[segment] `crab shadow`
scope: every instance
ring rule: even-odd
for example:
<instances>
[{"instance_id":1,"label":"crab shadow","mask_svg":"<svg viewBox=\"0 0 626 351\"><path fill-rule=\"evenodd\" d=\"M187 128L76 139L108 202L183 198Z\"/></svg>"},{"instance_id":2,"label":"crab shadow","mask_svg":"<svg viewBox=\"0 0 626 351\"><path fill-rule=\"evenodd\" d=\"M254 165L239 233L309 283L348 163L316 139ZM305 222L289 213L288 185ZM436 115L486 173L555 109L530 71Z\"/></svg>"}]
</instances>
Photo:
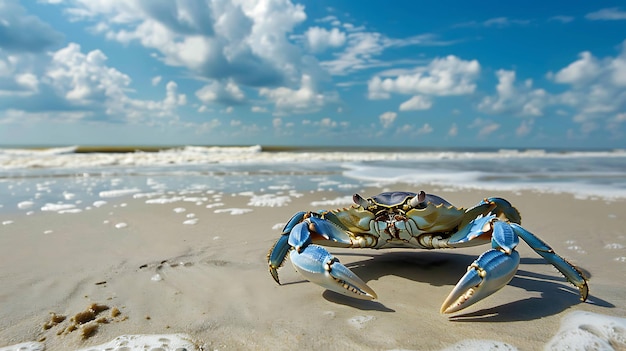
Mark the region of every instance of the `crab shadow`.
<instances>
[{"instance_id":1,"label":"crab shadow","mask_svg":"<svg viewBox=\"0 0 626 351\"><path fill-rule=\"evenodd\" d=\"M578 290L567 282L556 270L554 275L546 275L525 270L524 266L541 264L550 265L541 258L521 258L520 267L509 284L527 291L539 293L540 297L533 297L471 312L453 315L448 319L459 322L502 322L534 320L559 313L581 302L579 298ZM345 264L366 283L387 276L395 276L411 280L417 283L427 283L434 286L449 286L451 290L466 271L468 266L477 258L473 255L437 251L404 252L389 252L373 255L362 253L342 253L337 256L358 256L366 259ZM322 297L331 302L351 306L358 309L396 312L377 301L365 301L347 297L331 291L325 291ZM613 304L598 298L590 296L587 302L606 308L614 308ZM584 271L585 275L590 278L589 272ZM446 296L441 296L442 303Z\"/></svg>"}]
</instances>

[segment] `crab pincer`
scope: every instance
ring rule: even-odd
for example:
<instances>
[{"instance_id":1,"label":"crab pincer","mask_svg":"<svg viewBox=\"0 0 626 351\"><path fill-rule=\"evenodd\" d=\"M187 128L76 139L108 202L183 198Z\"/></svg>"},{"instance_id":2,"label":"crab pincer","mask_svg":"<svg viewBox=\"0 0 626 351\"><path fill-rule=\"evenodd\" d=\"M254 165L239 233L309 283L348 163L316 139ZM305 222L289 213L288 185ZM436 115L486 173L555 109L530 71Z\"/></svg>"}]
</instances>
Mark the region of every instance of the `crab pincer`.
<instances>
[{"instance_id":1,"label":"crab pincer","mask_svg":"<svg viewBox=\"0 0 626 351\"><path fill-rule=\"evenodd\" d=\"M376 294L371 288L349 269L339 262L339 260L333 256L321 246L310 244L301 251L295 250L290 251L290 259L295 269L308 280L332 291L358 299L369 300L377 298Z\"/></svg>"},{"instance_id":2,"label":"crab pincer","mask_svg":"<svg viewBox=\"0 0 626 351\"><path fill-rule=\"evenodd\" d=\"M516 272L520 261L519 255L516 250L508 254L498 250L493 249L484 253L468 267L468 271L459 281L441 306L441 313L452 313L465 308L477 302L499 290L507 284L512 279Z\"/></svg>"}]
</instances>

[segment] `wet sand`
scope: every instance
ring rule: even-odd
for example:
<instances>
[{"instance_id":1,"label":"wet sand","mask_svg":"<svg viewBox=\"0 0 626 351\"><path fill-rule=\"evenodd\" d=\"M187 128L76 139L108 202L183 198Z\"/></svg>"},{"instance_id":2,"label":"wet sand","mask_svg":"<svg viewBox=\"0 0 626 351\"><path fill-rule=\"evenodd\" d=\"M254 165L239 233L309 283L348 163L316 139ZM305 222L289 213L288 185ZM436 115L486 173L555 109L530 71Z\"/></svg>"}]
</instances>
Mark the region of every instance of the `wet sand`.
<instances>
[{"instance_id":1,"label":"wet sand","mask_svg":"<svg viewBox=\"0 0 626 351\"><path fill-rule=\"evenodd\" d=\"M590 296L586 303L580 303L577 290L522 241L518 247L521 257L520 269L509 285L485 300L452 315L439 314L441 303L475 258L490 247L484 246L464 249L427 251L409 250L330 249L332 253L376 291L379 300L361 301L338 295L302 279L288 261L279 272L283 286L276 285L267 270L266 255L284 225L295 211L342 207L311 205L315 201L336 199L341 194L329 192L306 193L276 207L250 205L250 195L223 195L198 204L187 201L147 205L146 198L117 198L76 214L47 211L0 213L0 347L36 340L48 350L80 349L109 342L120 335L145 334L181 334L199 349L246 349L441 350L471 339L493 340L523 350L541 350L559 331L562 318L573 312L591 312L606 316L626 318L626 201L581 200L568 195L471 191L445 191L425 188L458 206L470 207L486 196L505 196L520 210L524 227L541 237L557 252L582 269L589 278ZM94 304L107 307L81 325L75 318ZM615 349L626 349L626 343L610 341ZM384 189L366 189L361 195L373 195ZM616 334L625 340L624 328ZM84 325L93 326L85 336ZM392 190L407 190L395 185Z\"/></svg>"}]
</instances>

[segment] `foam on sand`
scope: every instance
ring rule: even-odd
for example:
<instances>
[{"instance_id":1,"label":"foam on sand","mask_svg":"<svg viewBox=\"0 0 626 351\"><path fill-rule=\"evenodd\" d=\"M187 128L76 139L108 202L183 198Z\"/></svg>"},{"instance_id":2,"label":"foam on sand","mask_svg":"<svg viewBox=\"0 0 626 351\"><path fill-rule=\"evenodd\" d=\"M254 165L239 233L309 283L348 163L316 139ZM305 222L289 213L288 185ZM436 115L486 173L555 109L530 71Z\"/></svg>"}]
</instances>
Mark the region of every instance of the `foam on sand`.
<instances>
[{"instance_id":1,"label":"foam on sand","mask_svg":"<svg viewBox=\"0 0 626 351\"><path fill-rule=\"evenodd\" d=\"M341 197L338 197L334 199L315 201L311 202L311 206L317 207L318 206L336 206L334 207L346 206L350 205L354 203L352 196L345 196Z\"/></svg>"},{"instance_id":2,"label":"foam on sand","mask_svg":"<svg viewBox=\"0 0 626 351\"><path fill-rule=\"evenodd\" d=\"M252 194L250 199L248 203L249 206L260 207L279 207L288 205L289 202L291 202L291 198L288 196L279 196L272 194L268 194L258 195Z\"/></svg>"},{"instance_id":3,"label":"foam on sand","mask_svg":"<svg viewBox=\"0 0 626 351\"><path fill-rule=\"evenodd\" d=\"M17 204L17 207L20 209L29 209L33 207L34 206L34 202L30 201L22 201Z\"/></svg>"},{"instance_id":4,"label":"foam on sand","mask_svg":"<svg viewBox=\"0 0 626 351\"><path fill-rule=\"evenodd\" d=\"M349 324L358 329L360 329L364 328L366 323L372 321L375 317L371 315L360 315L349 319L348 322Z\"/></svg>"},{"instance_id":5,"label":"foam on sand","mask_svg":"<svg viewBox=\"0 0 626 351\"><path fill-rule=\"evenodd\" d=\"M0 351L41 351L45 350L45 346L43 343L37 342L24 342L26 343L22 343L10 346L2 347L0 347Z\"/></svg>"},{"instance_id":6,"label":"foam on sand","mask_svg":"<svg viewBox=\"0 0 626 351\"><path fill-rule=\"evenodd\" d=\"M120 336L107 343L78 350L76 351L119 351L142 350L149 351L172 350L200 350L191 340L190 336L183 334L156 334L152 335L126 335Z\"/></svg>"},{"instance_id":7,"label":"foam on sand","mask_svg":"<svg viewBox=\"0 0 626 351\"><path fill-rule=\"evenodd\" d=\"M558 351L565 350L600 350L605 351L622 350L626 349L626 318L613 317L585 311L574 311L564 316L561 321L561 327L557 333L545 346L544 350Z\"/></svg>"},{"instance_id":8,"label":"foam on sand","mask_svg":"<svg viewBox=\"0 0 626 351\"><path fill-rule=\"evenodd\" d=\"M490 340L482 340L470 339L468 340L464 340L442 350L443 351L514 351L518 350L517 348L508 344L502 342Z\"/></svg>"},{"instance_id":9,"label":"foam on sand","mask_svg":"<svg viewBox=\"0 0 626 351\"><path fill-rule=\"evenodd\" d=\"M213 212L218 214L221 213L228 213L232 215L242 215L253 211L252 209L242 208L226 208L224 209L218 209Z\"/></svg>"},{"instance_id":10,"label":"foam on sand","mask_svg":"<svg viewBox=\"0 0 626 351\"><path fill-rule=\"evenodd\" d=\"M113 190L101 191L98 195L102 198L110 198L121 197L134 194L139 192L142 190L135 188L132 188L128 189L123 189Z\"/></svg>"},{"instance_id":11,"label":"foam on sand","mask_svg":"<svg viewBox=\"0 0 626 351\"><path fill-rule=\"evenodd\" d=\"M41 211L47 211L54 212L67 211L75 208L75 204L65 204L61 203L57 204L48 203L41 208Z\"/></svg>"}]
</instances>

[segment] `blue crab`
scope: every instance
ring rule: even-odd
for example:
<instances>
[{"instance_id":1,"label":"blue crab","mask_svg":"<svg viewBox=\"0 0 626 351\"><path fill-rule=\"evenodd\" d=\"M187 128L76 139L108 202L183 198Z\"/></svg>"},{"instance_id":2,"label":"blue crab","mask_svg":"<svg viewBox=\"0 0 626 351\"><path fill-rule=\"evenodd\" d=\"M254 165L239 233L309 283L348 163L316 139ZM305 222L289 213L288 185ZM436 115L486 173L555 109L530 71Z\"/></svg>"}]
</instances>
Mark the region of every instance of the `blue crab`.
<instances>
[{"instance_id":1,"label":"blue crab","mask_svg":"<svg viewBox=\"0 0 626 351\"><path fill-rule=\"evenodd\" d=\"M365 199L358 194L353 195L354 203L351 207L337 210L313 212L298 212L289 221L268 255L269 271L279 285L278 270L288 255L295 269L308 280L332 291L359 299L374 299L378 296L369 286L328 252L323 246L351 248L411 248L430 249L459 248L491 243L491 248L478 257L471 265L442 304L440 313L452 313L463 309L498 291L514 277L521 258L515 249L521 238L536 252L560 271L568 281L578 288L581 301L586 301L588 294L587 280L579 269L554 252L551 247L520 225L521 219L519 212L505 199L494 197L485 199L469 209L457 208L439 196L418 192L385 192Z\"/></svg>"}]
</instances>

